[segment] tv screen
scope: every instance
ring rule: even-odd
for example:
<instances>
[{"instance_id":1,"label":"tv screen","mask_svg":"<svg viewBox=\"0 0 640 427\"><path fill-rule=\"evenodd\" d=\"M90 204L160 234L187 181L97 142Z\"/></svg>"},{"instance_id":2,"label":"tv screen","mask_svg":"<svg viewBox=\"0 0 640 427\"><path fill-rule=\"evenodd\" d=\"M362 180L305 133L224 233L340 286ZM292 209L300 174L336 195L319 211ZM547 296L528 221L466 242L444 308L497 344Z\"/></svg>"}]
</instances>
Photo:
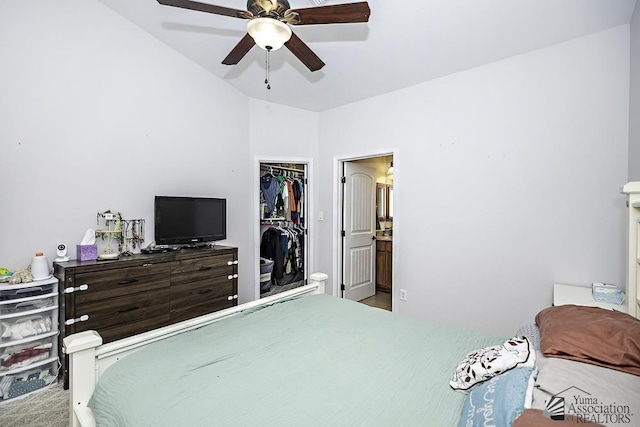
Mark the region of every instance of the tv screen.
<instances>
[{"instance_id":1,"label":"tv screen","mask_svg":"<svg viewBox=\"0 0 640 427\"><path fill-rule=\"evenodd\" d=\"M200 243L216 241L226 239L226 199L216 198L163 196L155 196L155 239L156 245L195 245Z\"/></svg>"}]
</instances>

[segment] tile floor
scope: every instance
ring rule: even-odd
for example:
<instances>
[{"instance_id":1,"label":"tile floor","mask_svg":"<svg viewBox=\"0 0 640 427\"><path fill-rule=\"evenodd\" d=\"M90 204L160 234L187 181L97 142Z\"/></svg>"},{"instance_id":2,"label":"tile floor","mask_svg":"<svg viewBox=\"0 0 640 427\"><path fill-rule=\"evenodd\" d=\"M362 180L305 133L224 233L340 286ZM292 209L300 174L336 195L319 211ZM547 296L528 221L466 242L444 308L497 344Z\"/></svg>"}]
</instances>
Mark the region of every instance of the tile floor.
<instances>
[{"instance_id":1,"label":"tile floor","mask_svg":"<svg viewBox=\"0 0 640 427\"><path fill-rule=\"evenodd\" d=\"M390 293L377 291L375 295L371 297L358 301L369 306L379 308L390 311L392 311L392 299Z\"/></svg>"}]
</instances>

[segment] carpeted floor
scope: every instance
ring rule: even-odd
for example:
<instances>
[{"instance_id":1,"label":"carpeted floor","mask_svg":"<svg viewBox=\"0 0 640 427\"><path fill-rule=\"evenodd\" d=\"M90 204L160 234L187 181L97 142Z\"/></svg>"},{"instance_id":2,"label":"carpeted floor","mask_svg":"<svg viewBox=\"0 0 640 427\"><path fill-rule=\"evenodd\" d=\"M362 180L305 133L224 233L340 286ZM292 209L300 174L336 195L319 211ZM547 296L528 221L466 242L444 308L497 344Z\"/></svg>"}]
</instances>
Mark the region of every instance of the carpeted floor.
<instances>
[{"instance_id":1,"label":"carpeted floor","mask_svg":"<svg viewBox=\"0 0 640 427\"><path fill-rule=\"evenodd\" d=\"M259 293L261 298L262 298L299 287L305 285L305 280L299 280L297 281L292 281L282 285L271 285L269 290L264 292Z\"/></svg>"},{"instance_id":2,"label":"carpeted floor","mask_svg":"<svg viewBox=\"0 0 640 427\"><path fill-rule=\"evenodd\" d=\"M0 405L0 427L67 427L69 424L69 402L68 391L63 390L62 382L48 388L40 391L21 399L20 398Z\"/></svg>"}]
</instances>

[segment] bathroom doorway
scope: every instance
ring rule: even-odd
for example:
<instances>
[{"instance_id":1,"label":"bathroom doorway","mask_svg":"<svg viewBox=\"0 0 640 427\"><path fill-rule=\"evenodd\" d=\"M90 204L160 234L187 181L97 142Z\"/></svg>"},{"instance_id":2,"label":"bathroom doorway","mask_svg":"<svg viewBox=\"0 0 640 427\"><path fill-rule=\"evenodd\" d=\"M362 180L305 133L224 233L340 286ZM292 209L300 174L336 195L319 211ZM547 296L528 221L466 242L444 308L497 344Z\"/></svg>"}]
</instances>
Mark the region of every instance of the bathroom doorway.
<instances>
[{"instance_id":1,"label":"bathroom doorway","mask_svg":"<svg viewBox=\"0 0 640 427\"><path fill-rule=\"evenodd\" d=\"M368 305L392 311L393 289L393 213L394 201L393 180L394 176L393 153L343 160L340 165L341 177L341 186L340 253L340 281L339 296L361 302Z\"/></svg>"}]
</instances>

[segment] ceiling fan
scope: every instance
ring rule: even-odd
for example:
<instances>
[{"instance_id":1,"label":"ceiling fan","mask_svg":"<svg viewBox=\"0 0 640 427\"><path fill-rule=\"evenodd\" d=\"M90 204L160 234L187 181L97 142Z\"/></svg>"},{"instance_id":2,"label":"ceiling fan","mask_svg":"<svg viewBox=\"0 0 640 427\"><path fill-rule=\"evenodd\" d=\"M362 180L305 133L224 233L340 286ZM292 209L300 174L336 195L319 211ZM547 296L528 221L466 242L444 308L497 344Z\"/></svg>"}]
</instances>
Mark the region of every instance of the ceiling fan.
<instances>
[{"instance_id":1,"label":"ceiling fan","mask_svg":"<svg viewBox=\"0 0 640 427\"><path fill-rule=\"evenodd\" d=\"M247 0L247 11L188 0L156 0L163 5L170 6L237 18L250 20L247 26L248 32L232 50L221 63L228 65L236 65L256 43L267 52L278 49L284 45L312 72L321 69L325 64L304 42L291 31L289 25L308 25L369 22L370 9L367 2L362 2L295 9L291 9L288 0Z\"/></svg>"}]
</instances>

